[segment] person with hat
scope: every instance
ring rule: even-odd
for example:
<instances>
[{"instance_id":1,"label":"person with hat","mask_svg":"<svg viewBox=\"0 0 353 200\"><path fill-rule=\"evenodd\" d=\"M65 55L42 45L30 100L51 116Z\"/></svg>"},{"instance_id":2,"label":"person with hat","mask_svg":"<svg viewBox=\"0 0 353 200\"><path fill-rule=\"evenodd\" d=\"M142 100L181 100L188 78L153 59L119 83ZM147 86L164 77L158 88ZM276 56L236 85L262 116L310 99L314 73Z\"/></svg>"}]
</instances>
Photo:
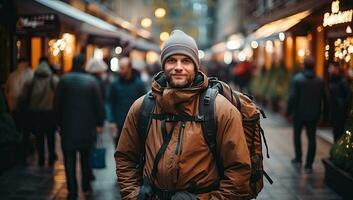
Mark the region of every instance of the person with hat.
<instances>
[{"instance_id":1,"label":"person with hat","mask_svg":"<svg viewBox=\"0 0 353 200\"><path fill-rule=\"evenodd\" d=\"M215 118L217 126L216 140L217 150L223 166L223 171L221 175L213 156L203 136L201 124L194 121L171 121L152 118L147 129L146 138L142 138L139 129L139 117L145 96L136 100L131 107L126 118L115 154L116 164L116 171L122 199L246 199L249 192L250 175L251 171L250 158L242 125L240 112L222 95L217 95L215 99ZM179 30L174 30L162 49L160 58L162 67L162 71L156 74L152 81L152 89L151 93L156 102L153 114L165 114L185 116L196 116L199 112L199 101L201 93L208 88L208 77L199 70L200 64L197 45L192 37ZM145 156L140 156L143 151Z\"/></svg>"}]
</instances>

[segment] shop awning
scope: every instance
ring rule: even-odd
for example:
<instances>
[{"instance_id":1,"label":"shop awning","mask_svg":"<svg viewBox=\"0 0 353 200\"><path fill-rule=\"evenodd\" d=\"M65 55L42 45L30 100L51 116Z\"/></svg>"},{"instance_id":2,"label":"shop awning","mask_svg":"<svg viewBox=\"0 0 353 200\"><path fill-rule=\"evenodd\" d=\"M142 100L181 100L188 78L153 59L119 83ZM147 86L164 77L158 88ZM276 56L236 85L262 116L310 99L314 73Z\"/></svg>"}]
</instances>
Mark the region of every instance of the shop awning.
<instances>
[{"instance_id":1,"label":"shop awning","mask_svg":"<svg viewBox=\"0 0 353 200\"><path fill-rule=\"evenodd\" d=\"M65 15L82 22L81 29L82 30L88 33L104 36L120 38L124 40L131 40L133 37L119 29L119 28L100 19L96 17L86 13L72 6L61 1L35 0L37 2L45 6Z\"/></svg>"},{"instance_id":2,"label":"shop awning","mask_svg":"<svg viewBox=\"0 0 353 200\"><path fill-rule=\"evenodd\" d=\"M281 32L284 32L288 30L297 24L302 20L311 14L311 10L307 10L302 12L301 12L291 16L278 20L272 22L262 26L250 35L247 39L248 41L264 39L273 35L277 34Z\"/></svg>"}]
</instances>

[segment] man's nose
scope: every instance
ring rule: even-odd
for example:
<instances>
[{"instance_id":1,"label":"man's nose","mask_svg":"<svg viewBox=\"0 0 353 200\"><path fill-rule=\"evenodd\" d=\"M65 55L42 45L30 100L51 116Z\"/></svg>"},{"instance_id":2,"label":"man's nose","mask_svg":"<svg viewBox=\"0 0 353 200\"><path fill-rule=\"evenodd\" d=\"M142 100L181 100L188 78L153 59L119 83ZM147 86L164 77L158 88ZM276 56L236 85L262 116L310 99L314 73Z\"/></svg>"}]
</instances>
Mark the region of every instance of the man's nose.
<instances>
[{"instance_id":1,"label":"man's nose","mask_svg":"<svg viewBox=\"0 0 353 200\"><path fill-rule=\"evenodd\" d=\"M175 68L176 71L181 71L183 69L182 66L182 62L181 61L177 61Z\"/></svg>"}]
</instances>

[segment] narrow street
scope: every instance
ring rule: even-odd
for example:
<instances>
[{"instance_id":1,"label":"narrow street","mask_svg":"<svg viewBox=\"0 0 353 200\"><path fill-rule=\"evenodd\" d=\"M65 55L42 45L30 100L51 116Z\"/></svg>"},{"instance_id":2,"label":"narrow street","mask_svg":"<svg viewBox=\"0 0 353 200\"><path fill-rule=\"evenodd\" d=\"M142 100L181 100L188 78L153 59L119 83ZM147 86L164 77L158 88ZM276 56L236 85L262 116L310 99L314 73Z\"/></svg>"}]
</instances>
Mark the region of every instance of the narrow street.
<instances>
[{"instance_id":1,"label":"narrow street","mask_svg":"<svg viewBox=\"0 0 353 200\"><path fill-rule=\"evenodd\" d=\"M274 185L270 185L265 179L265 187L257 199L280 200L338 200L342 199L324 184L324 170L321 159L327 157L331 144L317 136L317 152L313 168L314 170L313 174L306 174L302 168L292 165L290 161L293 156L292 133L291 127L280 115L268 112L267 111L268 118L261 121L266 135L270 153L270 159L265 159L265 169L274 181ZM49 167L39 167L35 166L34 161L29 167L15 167L4 173L0 177L0 193L1 199L34 199L38 200L43 199L49 199L58 200L65 199L67 194L62 156L59 145L57 145L57 151L59 154L59 159L56 163L53 170ZM87 199L94 199L107 200L120 199L120 197L116 183L115 164L113 157L114 152L113 143L107 129L103 135L103 141L104 145L107 149L107 168L100 170L94 170L95 178L93 182L93 193L92 197ZM306 140L304 131L302 135L303 143L303 152L306 152ZM327 134L330 130L319 129L318 134ZM85 199L81 192L80 199Z\"/></svg>"}]
</instances>

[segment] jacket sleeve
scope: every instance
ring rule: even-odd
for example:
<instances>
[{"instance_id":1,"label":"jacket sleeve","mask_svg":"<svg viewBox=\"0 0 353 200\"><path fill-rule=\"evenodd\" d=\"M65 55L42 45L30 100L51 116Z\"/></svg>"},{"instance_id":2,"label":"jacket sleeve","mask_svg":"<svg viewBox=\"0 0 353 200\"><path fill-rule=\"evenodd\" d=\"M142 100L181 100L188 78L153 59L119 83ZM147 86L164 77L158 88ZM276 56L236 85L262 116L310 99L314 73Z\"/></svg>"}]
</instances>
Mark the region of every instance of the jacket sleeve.
<instances>
[{"instance_id":1,"label":"jacket sleeve","mask_svg":"<svg viewBox=\"0 0 353 200\"><path fill-rule=\"evenodd\" d=\"M62 125L62 109L61 109L63 90L62 82L59 82L56 88L54 95L53 108L56 121L56 123L60 128Z\"/></svg>"},{"instance_id":2,"label":"jacket sleeve","mask_svg":"<svg viewBox=\"0 0 353 200\"><path fill-rule=\"evenodd\" d=\"M222 95L217 95L215 108L217 127L217 148L224 167L224 177L220 180L219 189L212 192L198 195L198 199L230 199L234 200L241 199L246 199L250 191L249 184L250 186L250 178L251 170L250 157L243 128L242 126L241 115L237 109L227 100Z\"/></svg>"},{"instance_id":3,"label":"jacket sleeve","mask_svg":"<svg viewBox=\"0 0 353 200\"><path fill-rule=\"evenodd\" d=\"M293 78L291 81L289 90L289 94L287 108L287 115L292 115L294 111L295 107L297 103L298 88L297 87L297 81Z\"/></svg>"},{"instance_id":4,"label":"jacket sleeve","mask_svg":"<svg viewBox=\"0 0 353 200\"><path fill-rule=\"evenodd\" d=\"M116 167L116 172L118 179L118 183L120 188L121 194L123 200L131 200L136 199L142 184L142 172L135 167L138 165L139 159L140 149L141 151L139 136L137 130L137 123L139 114L139 111L143 97L137 99L131 107L127 115L121 134L117 148L115 153Z\"/></svg>"},{"instance_id":5,"label":"jacket sleeve","mask_svg":"<svg viewBox=\"0 0 353 200\"><path fill-rule=\"evenodd\" d=\"M92 99L94 100L93 105L94 103L94 108L96 108L95 112L97 117L97 122L96 126L98 127L102 127L104 124L105 111L104 106L103 97L100 90L99 86L97 82L94 82L93 87L93 95Z\"/></svg>"},{"instance_id":6,"label":"jacket sleeve","mask_svg":"<svg viewBox=\"0 0 353 200\"><path fill-rule=\"evenodd\" d=\"M108 103L109 113L110 111L108 119L109 122L116 122L117 120L116 113L117 111L113 108L115 108L116 100L117 99L116 96L115 86L115 82L113 82L110 87L109 89L108 96Z\"/></svg>"}]
</instances>

